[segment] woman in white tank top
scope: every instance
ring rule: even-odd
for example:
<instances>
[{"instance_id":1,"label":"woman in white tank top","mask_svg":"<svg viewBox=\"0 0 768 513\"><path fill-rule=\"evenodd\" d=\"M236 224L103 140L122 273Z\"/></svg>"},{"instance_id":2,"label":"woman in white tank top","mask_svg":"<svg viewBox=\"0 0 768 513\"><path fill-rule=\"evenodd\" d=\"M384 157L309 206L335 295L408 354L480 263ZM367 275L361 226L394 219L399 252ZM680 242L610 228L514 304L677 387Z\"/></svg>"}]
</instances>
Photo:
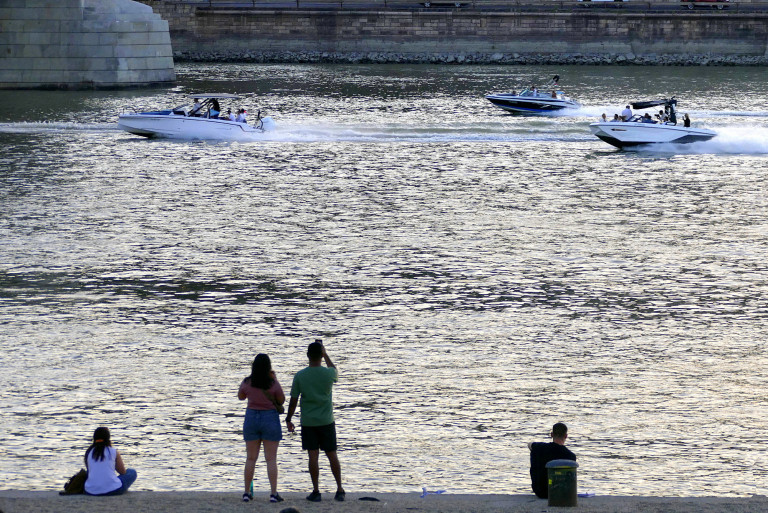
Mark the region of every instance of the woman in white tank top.
<instances>
[{"instance_id":1,"label":"woman in white tank top","mask_svg":"<svg viewBox=\"0 0 768 513\"><path fill-rule=\"evenodd\" d=\"M105 427L99 427L94 432L92 445L87 449L84 460L89 474L85 483L85 493L89 495L117 495L125 493L138 476L134 469L126 469L119 452L111 446L111 439L109 429Z\"/></svg>"}]
</instances>

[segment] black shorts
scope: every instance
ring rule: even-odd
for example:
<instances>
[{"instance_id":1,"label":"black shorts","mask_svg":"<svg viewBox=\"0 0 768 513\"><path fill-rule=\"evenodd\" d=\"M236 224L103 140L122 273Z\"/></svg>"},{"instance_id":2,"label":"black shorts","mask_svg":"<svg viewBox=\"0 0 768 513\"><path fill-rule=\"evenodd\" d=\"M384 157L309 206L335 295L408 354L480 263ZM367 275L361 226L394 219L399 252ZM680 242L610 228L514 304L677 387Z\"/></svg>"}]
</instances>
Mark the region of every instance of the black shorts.
<instances>
[{"instance_id":1,"label":"black shorts","mask_svg":"<svg viewBox=\"0 0 768 513\"><path fill-rule=\"evenodd\" d=\"M337 451L337 441L335 423L321 426L301 426L302 450L317 450L321 449L325 452Z\"/></svg>"}]
</instances>

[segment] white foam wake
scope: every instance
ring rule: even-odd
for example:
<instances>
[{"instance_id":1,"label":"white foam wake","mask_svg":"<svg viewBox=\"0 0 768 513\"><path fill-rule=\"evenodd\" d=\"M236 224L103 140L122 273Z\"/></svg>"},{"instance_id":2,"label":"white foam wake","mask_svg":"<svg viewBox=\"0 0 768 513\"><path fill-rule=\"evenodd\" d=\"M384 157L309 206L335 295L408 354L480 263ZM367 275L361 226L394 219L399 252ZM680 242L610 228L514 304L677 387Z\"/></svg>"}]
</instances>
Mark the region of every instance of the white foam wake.
<instances>
[{"instance_id":1,"label":"white foam wake","mask_svg":"<svg viewBox=\"0 0 768 513\"><path fill-rule=\"evenodd\" d=\"M0 132L5 133L34 133L47 132L70 131L100 131L117 130L116 124L111 123L87 123L65 122L15 122L13 123L0 123Z\"/></svg>"},{"instance_id":2,"label":"white foam wake","mask_svg":"<svg viewBox=\"0 0 768 513\"><path fill-rule=\"evenodd\" d=\"M637 151L663 152L690 154L728 154L761 155L768 154L768 127L742 125L732 126L711 127L717 134L713 139L687 144L660 144L638 147Z\"/></svg>"}]
</instances>

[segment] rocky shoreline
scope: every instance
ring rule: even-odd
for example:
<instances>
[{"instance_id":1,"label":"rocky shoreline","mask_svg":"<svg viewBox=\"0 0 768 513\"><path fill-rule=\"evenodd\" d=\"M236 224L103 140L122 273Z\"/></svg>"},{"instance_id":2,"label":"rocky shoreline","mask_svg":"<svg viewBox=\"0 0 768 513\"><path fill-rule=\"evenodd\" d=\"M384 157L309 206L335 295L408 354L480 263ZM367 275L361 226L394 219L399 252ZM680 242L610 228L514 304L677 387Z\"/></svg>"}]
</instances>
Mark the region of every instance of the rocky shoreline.
<instances>
[{"instance_id":1,"label":"rocky shoreline","mask_svg":"<svg viewBox=\"0 0 768 513\"><path fill-rule=\"evenodd\" d=\"M768 66L768 56L725 55L655 54L642 55L626 54L543 54L469 53L401 53L375 52L359 53L296 51L272 52L241 50L229 51L174 51L174 59L177 63L184 62L239 62L262 63L330 63L355 64L440 64L463 65L478 64L533 65L635 65L658 66Z\"/></svg>"}]
</instances>

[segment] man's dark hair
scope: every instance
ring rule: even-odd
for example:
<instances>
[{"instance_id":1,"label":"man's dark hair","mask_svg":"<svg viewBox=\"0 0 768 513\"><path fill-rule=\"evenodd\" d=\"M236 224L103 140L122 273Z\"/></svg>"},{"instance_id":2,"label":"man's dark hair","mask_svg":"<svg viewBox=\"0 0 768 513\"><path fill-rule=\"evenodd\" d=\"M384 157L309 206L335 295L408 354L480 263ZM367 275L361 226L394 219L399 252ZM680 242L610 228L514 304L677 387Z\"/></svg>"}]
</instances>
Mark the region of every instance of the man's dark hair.
<instances>
[{"instance_id":1,"label":"man's dark hair","mask_svg":"<svg viewBox=\"0 0 768 513\"><path fill-rule=\"evenodd\" d=\"M552 430L552 438L565 438L567 435L567 426L563 423L559 422L554 424Z\"/></svg>"},{"instance_id":2,"label":"man's dark hair","mask_svg":"<svg viewBox=\"0 0 768 513\"><path fill-rule=\"evenodd\" d=\"M317 360L322 358L323 350L323 346L321 342L316 341L308 345L307 353L307 357L312 361Z\"/></svg>"}]
</instances>

